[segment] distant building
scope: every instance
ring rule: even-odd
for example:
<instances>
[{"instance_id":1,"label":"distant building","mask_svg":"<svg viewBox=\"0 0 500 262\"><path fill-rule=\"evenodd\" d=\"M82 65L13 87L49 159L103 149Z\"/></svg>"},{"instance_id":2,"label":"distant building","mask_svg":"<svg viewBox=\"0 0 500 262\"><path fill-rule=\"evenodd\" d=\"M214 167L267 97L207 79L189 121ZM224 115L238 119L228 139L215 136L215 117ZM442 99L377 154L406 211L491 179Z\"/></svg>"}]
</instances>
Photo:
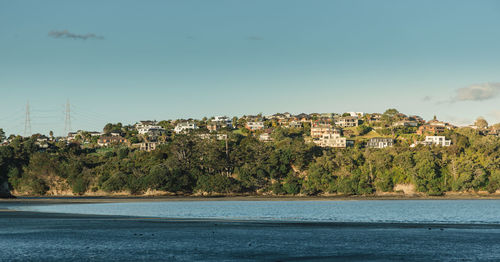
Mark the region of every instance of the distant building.
<instances>
[{"instance_id":1,"label":"distant building","mask_svg":"<svg viewBox=\"0 0 500 262\"><path fill-rule=\"evenodd\" d=\"M414 147L420 144L429 146L432 145L447 147L451 145L451 140L446 140L445 136L426 136L425 140L423 141L418 141L411 145L410 147Z\"/></svg>"},{"instance_id":2,"label":"distant building","mask_svg":"<svg viewBox=\"0 0 500 262\"><path fill-rule=\"evenodd\" d=\"M294 117L297 121L304 123L305 122L310 122L312 118L310 115L303 113L299 114Z\"/></svg>"},{"instance_id":3,"label":"distant building","mask_svg":"<svg viewBox=\"0 0 500 262\"><path fill-rule=\"evenodd\" d=\"M365 115L364 112L347 112L350 116L357 117L363 117Z\"/></svg>"},{"instance_id":4,"label":"distant building","mask_svg":"<svg viewBox=\"0 0 500 262\"><path fill-rule=\"evenodd\" d=\"M217 131L223 128L232 128L232 120L225 116L216 116L215 118L207 123L207 129L210 131Z\"/></svg>"},{"instance_id":5,"label":"distant building","mask_svg":"<svg viewBox=\"0 0 500 262\"><path fill-rule=\"evenodd\" d=\"M260 121L256 121L252 122L247 122L245 126L248 129L252 131L258 130L262 130L264 127L264 122Z\"/></svg>"},{"instance_id":6,"label":"distant building","mask_svg":"<svg viewBox=\"0 0 500 262\"><path fill-rule=\"evenodd\" d=\"M188 130L193 130L198 129L197 125L195 123L191 122L180 122L182 123L178 123L174 129L174 132L178 134L180 133L184 133L190 131Z\"/></svg>"},{"instance_id":7,"label":"distant building","mask_svg":"<svg viewBox=\"0 0 500 262\"><path fill-rule=\"evenodd\" d=\"M288 124L284 127L293 128L301 128L303 125L303 123L298 121L293 120L293 121L288 122Z\"/></svg>"},{"instance_id":8,"label":"distant building","mask_svg":"<svg viewBox=\"0 0 500 262\"><path fill-rule=\"evenodd\" d=\"M446 129L447 128L443 125L444 126L438 125L423 125L419 127L416 133L419 135L430 134L437 134L445 131Z\"/></svg>"},{"instance_id":9,"label":"distant building","mask_svg":"<svg viewBox=\"0 0 500 262\"><path fill-rule=\"evenodd\" d=\"M67 141L70 142L76 140L76 138L79 133L77 132L69 132L66 138Z\"/></svg>"},{"instance_id":10,"label":"distant building","mask_svg":"<svg viewBox=\"0 0 500 262\"><path fill-rule=\"evenodd\" d=\"M382 114L378 113L372 113L367 116L367 121L370 122L380 122L382 118Z\"/></svg>"},{"instance_id":11,"label":"distant building","mask_svg":"<svg viewBox=\"0 0 500 262\"><path fill-rule=\"evenodd\" d=\"M345 117L339 117L336 121L335 123L336 125L344 128L349 127L357 127L359 123L358 117L356 116L347 116Z\"/></svg>"},{"instance_id":12,"label":"distant building","mask_svg":"<svg viewBox=\"0 0 500 262\"><path fill-rule=\"evenodd\" d=\"M332 125L324 123L313 123L311 127L311 132L310 134L313 139L316 138L320 138L325 134L339 134L340 136L341 131L340 129L332 127Z\"/></svg>"},{"instance_id":13,"label":"distant building","mask_svg":"<svg viewBox=\"0 0 500 262\"><path fill-rule=\"evenodd\" d=\"M101 146L107 146L115 144L119 144L128 143L128 140L120 136L101 136L98 140L98 145Z\"/></svg>"},{"instance_id":14,"label":"distant building","mask_svg":"<svg viewBox=\"0 0 500 262\"><path fill-rule=\"evenodd\" d=\"M158 125L156 121L151 121L147 120L149 121L141 121L135 125L135 127L139 134L142 135L157 136L161 136L164 132L165 134L165 129L162 127Z\"/></svg>"},{"instance_id":15,"label":"distant building","mask_svg":"<svg viewBox=\"0 0 500 262\"><path fill-rule=\"evenodd\" d=\"M400 121L393 123L394 128L395 127L399 126L410 127L417 127L419 123L416 121L407 120L403 120L401 121Z\"/></svg>"},{"instance_id":16,"label":"distant building","mask_svg":"<svg viewBox=\"0 0 500 262\"><path fill-rule=\"evenodd\" d=\"M347 147L347 140L345 137L341 137L340 134L326 133L328 134L323 134L319 139L313 140L316 144L322 147L345 148Z\"/></svg>"},{"instance_id":17,"label":"distant building","mask_svg":"<svg viewBox=\"0 0 500 262\"><path fill-rule=\"evenodd\" d=\"M368 141L367 146L367 147L372 148L383 148L392 147L394 143L394 141L392 138L388 138L376 137L377 138L372 138Z\"/></svg>"}]
</instances>

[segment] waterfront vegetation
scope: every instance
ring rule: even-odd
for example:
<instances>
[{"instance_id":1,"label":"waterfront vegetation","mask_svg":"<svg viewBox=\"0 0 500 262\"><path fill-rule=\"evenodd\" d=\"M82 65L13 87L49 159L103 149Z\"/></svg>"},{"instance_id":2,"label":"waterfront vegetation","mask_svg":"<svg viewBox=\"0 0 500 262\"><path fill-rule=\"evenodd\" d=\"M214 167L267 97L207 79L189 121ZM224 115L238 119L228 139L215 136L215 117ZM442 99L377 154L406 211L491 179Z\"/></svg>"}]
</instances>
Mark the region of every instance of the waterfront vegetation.
<instances>
[{"instance_id":1,"label":"waterfront vegetation","mask_svg":"<svg viewBox=\"0 0 500 262\"><path fill-rule=\"evenodd\" d=\"M325 193L348 195L368 195L381 192L393 192L398 184L413 185L416 192L428 195L441 195L450 191L460 192L487 191L492 193L500 189L500 138L496 136L485 136L471 128L460 128L445 131L444 135L453 142L450 147L427 146L421 145L410 148L404 133L394 135L396 142L393 147L378 149L365 148L362 139L356 139L354 146L340 149L319 147L305 140L308 128L275 128L271 134L272 142L263 142L247 132L227 132L227 139L203 139L195 133L172 135L168 138L168 142L151 152L140 151L121 145L103 148L83 146L77 143L55 142L42 150L36 145L36 136L25 138L20 136L13 138L8 145L0 147L0 180L7 180L15 193L37 195L72 193L82 195L102 192L111 194L119 192L138 196L152 190L163 191L180 195L203 194L231 194L320 195ZM360 131L368 135L373 132Z\"/></svg>"}]
</instances>

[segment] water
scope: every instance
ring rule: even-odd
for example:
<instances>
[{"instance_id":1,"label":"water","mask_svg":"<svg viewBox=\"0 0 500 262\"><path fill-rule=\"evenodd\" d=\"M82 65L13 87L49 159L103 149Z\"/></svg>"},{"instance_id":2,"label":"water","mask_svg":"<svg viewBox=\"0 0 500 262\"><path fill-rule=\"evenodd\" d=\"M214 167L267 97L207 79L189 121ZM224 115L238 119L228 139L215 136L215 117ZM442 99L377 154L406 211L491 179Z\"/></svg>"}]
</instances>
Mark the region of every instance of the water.
<instances>
[{"instance_id":1,"label":"water","mask_svg":"<svg viewBox=\"0 0 500 262\"><path fill-rule=\"evenodd\" d=\"M347 222L386 223L439 223L462 224L500 224L500 200L404 200L376 201L370 200L368 201L177 201L87 204L73 204L30 206L24 206L14 207L18 210L59 213L131 216L165 218L223 219L269 221Z\"/></svg>"},{"instance_id":2,"label":"water","mask_svg":"<svg viewBox=\"0 0 500 262\"><path fill-rule=\"evenodd\" d=\"M0 203L0 261L212 261L423 261L500 261L500 200L432 200L412 201L199 201L143 202L92 204L66 204L40 205L32 202L15 204ZM5 208L39 212L16 212L1 210ZM299 223L280 223L275 221L299 221ZM153 218L198 218L194 219L157 219ZM364 223L327 223L323 222L368 222ZM206 220L202 218L218 218L223 220Z\"/></svg>"}]
</instances>

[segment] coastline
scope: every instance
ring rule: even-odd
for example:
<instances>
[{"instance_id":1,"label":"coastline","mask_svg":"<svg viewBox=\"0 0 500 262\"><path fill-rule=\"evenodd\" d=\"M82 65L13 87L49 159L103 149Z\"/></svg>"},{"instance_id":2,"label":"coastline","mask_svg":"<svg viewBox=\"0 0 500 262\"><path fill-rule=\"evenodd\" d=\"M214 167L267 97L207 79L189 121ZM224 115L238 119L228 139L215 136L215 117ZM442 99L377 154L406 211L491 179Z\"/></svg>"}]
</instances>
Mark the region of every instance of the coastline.
<instances>
[{"instance_id":1,"label":"coastline","mask_svg":"<svg viewBox=\"0 0 500 262\"><path fill-rule=\"evenodd\" d=\"M395 200L500 200L500 194L482 194L460 193L441 196L414 195L410 196L406 195L389 195L353 196L281 196L233 195L229 196L225 195L211 196L148 196L126 195L90 196L69 196L65 195L57 196L17 196L14 198L0 198L0 203L92 203L133 202L180 201L346 201Z\"/></svg>"}]
</instances>

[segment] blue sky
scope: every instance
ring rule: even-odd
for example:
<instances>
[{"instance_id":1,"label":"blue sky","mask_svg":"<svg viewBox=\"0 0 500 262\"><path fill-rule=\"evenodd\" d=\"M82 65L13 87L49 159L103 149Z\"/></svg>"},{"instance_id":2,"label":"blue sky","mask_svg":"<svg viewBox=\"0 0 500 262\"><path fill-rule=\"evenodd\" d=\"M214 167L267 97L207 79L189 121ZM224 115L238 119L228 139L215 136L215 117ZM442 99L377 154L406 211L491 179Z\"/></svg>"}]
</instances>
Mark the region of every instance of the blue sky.
<instances>
[{"instance_id":1,"label":"blue sky","mask_svg":"<svg viewBox=\"0 0 500 262\"><path fill-rule=\"evenodd\" d=\"M486 1L325 0L235 0L129 1L119 0L97 1L16 1L0 0L0 127L10 133L23 134L26 102L30 101L33 132L62 134L64 130L64 105L68 98L71 104L73 129L100 130L106 122L132 123L145 119L171 119L219 115L268 114L287 111L294 113L363 111L380 112L393 107L407 114L418 114L429 120L432 116L458 124L468 124L481 115L493 124L500 121L500 1Z\"/></svg>"}]
</instances>

